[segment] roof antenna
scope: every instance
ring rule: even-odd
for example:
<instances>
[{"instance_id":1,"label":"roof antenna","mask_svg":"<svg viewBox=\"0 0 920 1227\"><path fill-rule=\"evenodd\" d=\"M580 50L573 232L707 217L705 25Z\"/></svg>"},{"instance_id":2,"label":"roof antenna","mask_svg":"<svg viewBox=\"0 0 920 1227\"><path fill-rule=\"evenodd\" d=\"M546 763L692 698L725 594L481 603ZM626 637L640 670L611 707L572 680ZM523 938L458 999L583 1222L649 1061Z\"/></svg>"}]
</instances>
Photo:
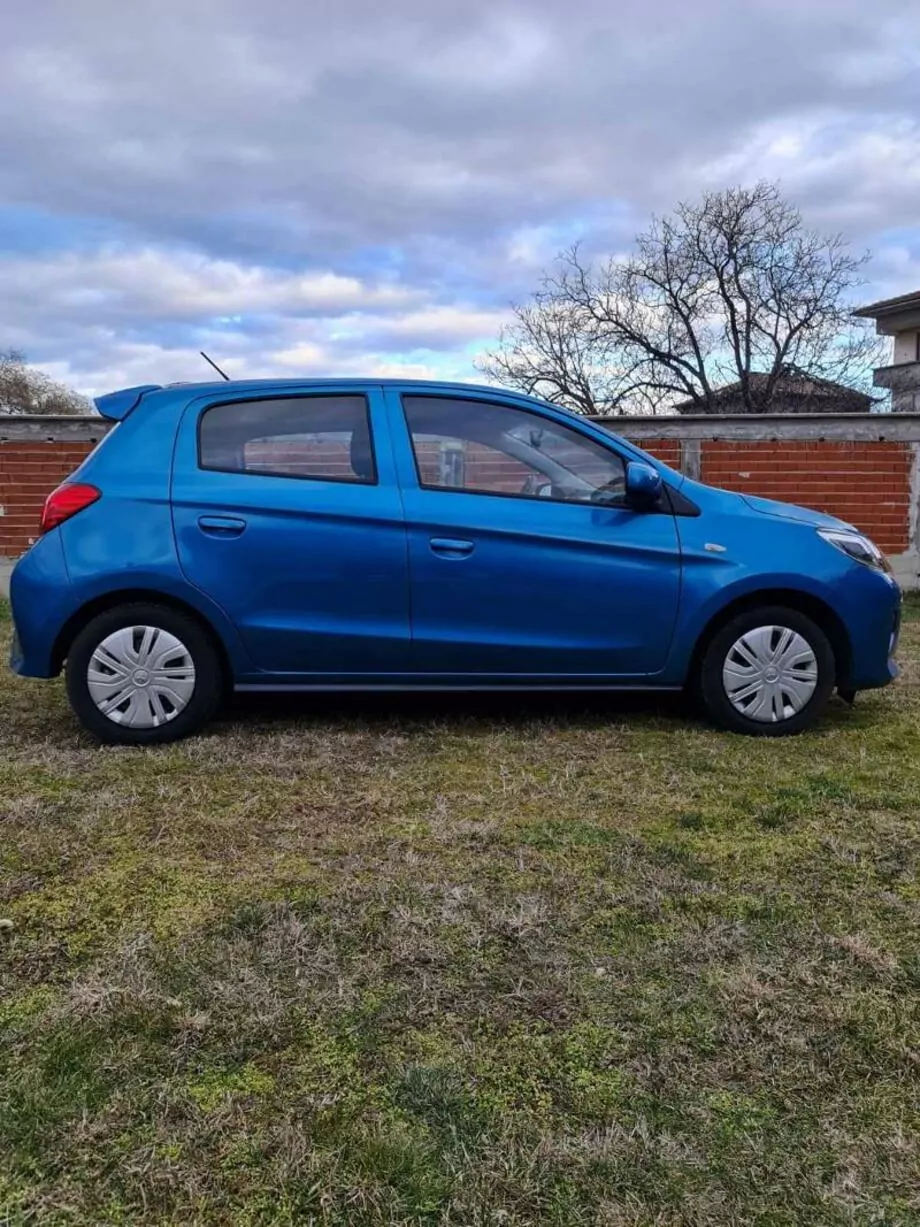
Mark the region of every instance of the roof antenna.
<instances>
[{"instance_id":1,"label":"roof antenna","mask_svg":"<svg viewBox=\"0 0 920 1227\"><path fill-rule=\"evenodd\" d=\"M203 351L199 351L200 354L209 364L224 380L229 382L230 378L207 354Z\"/></svg>"}]
</instances>

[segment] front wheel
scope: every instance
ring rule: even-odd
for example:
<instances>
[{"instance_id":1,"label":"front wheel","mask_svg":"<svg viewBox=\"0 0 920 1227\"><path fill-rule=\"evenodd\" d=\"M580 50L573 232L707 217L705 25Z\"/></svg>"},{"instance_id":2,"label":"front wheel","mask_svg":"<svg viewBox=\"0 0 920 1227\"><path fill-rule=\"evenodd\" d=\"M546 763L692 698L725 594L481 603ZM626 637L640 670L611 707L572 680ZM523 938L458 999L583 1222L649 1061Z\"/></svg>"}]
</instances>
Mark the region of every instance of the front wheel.
<instances>
[{"instance_id":1,"label":"front wheel","mask_svg":"<svg viewBox=\"0 0 920 1227\"><path fill-rule=\"evenodd\" d=\"M734 617L713 636L702 655L696 681L706 712L715 723L728 730L759 736L779 736L795 734L813 725L822 713L835 686L836 670L833 648L823 630L806 615L787 607L773 606L749 610Z\"/></svg>"},{"instance_id":2,"label":"front wheel","mask_svg":"<svg viewBox=\"0 0 920 1227\"><path fill-rule=\"evenodd\" d=\"M67 656L66 683L71 706L83 726L103 743L143 745L174 741L199 729L215 711L222 695L223 677L220 658L210 635L195 619L179 611L155 604L137 603L120 606L97 615L78 634Z\"/></svg>"}]
</instances>

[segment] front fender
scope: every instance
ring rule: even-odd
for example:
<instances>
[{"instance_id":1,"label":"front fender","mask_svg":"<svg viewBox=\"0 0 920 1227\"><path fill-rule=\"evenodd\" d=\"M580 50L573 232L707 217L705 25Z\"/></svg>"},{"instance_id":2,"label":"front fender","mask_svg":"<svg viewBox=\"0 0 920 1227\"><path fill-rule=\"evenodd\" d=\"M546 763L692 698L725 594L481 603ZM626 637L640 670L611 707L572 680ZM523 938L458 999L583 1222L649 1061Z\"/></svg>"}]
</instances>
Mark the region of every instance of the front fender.
<instances>
[{"instance_id":1,"label":"front fender","mask_svg":"<svg viewBox=\"0 0 920 1227\"><path fill-rule=\"evenodd\" d=\"M721 573L715 568L703 577L696 575L687 567L685 558L685 592L665 673L669 684L682 684L686 682L697 645L709 626L731 606L762 594L765 603L781 602L784 597L802 596L818 601L829 609L841 625L849 643L850 631L839 612L839 591L837 585L803 573L781 570L742 574L731 577Z\"/></svg>"}]
</instances>

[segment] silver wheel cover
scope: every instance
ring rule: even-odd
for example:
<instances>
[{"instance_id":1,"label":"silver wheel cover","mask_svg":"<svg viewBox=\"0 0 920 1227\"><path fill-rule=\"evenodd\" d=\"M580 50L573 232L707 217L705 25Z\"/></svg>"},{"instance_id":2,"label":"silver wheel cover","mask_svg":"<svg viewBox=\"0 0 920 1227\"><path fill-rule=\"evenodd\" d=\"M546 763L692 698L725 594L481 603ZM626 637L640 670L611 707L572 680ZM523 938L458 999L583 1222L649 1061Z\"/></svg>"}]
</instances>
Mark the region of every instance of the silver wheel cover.
<instances>
[{"instance_id":1,"label":"silver wheel cover","mask_svg":"<svg viewBox=\"0 0 920 1227\"><path fill-rule=\"evenodd\" d=\"M789 719L803 709L814 695L818 682L818 665L814 650L802 635L788 627L776 626L763 626L749 630L734 643L726 655L722 675L725 692L734 709L748 718L759 722L774 723Z\"/></svg>"},{"instance_id":2,"label":"silver wheel cover","mask_svg":"<svg viewBox=\"0 0 920 1227\"><path fill-rule=\"evenodd\" d=\"M190 652L177 637L158 627L134 626L120 629L107 636L93 652L87 671L88 691L98 710L114 723L139 730L156 728L176 718L191 701L195 687L195 668Z\"/></svg>"}]
</instances>

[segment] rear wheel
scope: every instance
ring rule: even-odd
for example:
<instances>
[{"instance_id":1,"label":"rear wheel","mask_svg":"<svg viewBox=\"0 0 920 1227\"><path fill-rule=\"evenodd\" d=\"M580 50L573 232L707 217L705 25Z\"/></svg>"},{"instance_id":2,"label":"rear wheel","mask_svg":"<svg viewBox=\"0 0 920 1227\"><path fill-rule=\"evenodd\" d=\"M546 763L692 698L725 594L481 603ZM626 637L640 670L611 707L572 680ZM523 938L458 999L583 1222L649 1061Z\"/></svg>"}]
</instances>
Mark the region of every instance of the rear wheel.
<instances>
[{"instance_id":1,"label":"rear wheel","mask_svg":"<svg viewBox=\"0 0 920 1227\"><path fill-rule=\"evenodd\" d=\"M835 655L826 635L814 621L798 611L780 605L743 611L715 633L701 657L697 686L705 708L712 720L723 728L756 736L780 736L798 733L814 724L823 711L836 683Z\"/></svg>"},{"instance_id":2,"label":"rear wheel","mask_svg":"<svg viewBox=\"0 0 920 1227\"><path fill-rule=\"evenodd\" d=\"M105 743L143 745L174 741L196 731L212 716L220 700L223 687L221 660L210 636L193 617L165 606L142 603L119 606L96 616L77 636L67 657L66 684L72 708L85 729Z\"/></svg>"}]
</instances>

